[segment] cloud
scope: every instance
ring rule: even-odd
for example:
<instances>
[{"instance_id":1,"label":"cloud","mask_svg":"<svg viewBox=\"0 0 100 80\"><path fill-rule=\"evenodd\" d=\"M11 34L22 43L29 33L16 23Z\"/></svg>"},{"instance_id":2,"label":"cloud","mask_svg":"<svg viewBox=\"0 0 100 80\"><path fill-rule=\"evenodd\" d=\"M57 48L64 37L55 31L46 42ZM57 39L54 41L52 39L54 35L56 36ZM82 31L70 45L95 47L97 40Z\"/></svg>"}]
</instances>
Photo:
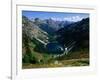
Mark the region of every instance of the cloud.
<instances>
[{"instance_id":1,"label":"cloud","mask_svg":"<svg viewBox=\"0 0 100 80\"><path fill-rule=\"evenodd\" d=\"M51 17L52 20L59 21L70 21L75 22L80 21L84 18L83 17L77 16L72 16L68 17L61 18L55 17Z\"/></svg>"},{"instance_id":2,"label":"cloud","mask_svg":"<svg viewBox=\"0 0 100 80\"><path fill-rule=\"evenodd\" d=\"M51 17L52 20L58 21L62 21L64 19L60 18Z\"/></svg>"},{"instance_id":3,"label":"cloud","mask_svg":"<svg viewBox=\"0 0 100 80\"><path fill-rule=\"evenodd\" d=\"M82 17L78 16L73 16L71 17L65 17L64 20L76 22L82 20Z\"/></svg>"}]
</instances>

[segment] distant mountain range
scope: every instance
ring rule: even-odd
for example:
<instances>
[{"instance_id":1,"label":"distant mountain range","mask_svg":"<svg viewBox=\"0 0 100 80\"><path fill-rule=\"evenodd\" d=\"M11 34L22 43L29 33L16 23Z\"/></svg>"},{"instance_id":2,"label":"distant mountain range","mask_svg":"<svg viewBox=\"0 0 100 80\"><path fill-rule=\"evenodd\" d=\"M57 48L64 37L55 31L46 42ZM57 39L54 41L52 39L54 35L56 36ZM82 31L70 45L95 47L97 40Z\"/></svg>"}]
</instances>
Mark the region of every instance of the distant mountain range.
<instances>
[{"instance_id":1,"label":"distant mountain range","mask_svg":"<svg viewBox=\"0 0 100 80\"><path fill-rule=\"evenodd\" d=\"M46 32L51 35L54 35L56 33L54 32L66 26L67 25L71 24L73 22L65 21L55 21L51 19L48 19L42 20L38 18L35 18L33 22L37 25L39 25L37 26Z\"/></svg>"}]
</instances>

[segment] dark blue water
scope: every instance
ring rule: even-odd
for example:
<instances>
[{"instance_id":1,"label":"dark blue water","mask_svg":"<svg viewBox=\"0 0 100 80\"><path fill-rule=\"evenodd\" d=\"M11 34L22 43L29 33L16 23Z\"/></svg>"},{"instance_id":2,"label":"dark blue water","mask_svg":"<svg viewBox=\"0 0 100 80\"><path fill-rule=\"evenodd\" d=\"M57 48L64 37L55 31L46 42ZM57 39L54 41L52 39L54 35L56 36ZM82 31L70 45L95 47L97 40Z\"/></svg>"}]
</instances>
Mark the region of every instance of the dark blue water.
<instances>
[{"instance_id":1,"label":"dark blue water","mask_svg":"<svg viewBox=\"0 0 100 80\"><path fill-rule=\"evenodd\" d=\"M64 46L58 43L51 42L53 43L48 43L46 46L48 53L55 54L60 54L64 53L65 49Z\"/></svg>"}]
</instances>

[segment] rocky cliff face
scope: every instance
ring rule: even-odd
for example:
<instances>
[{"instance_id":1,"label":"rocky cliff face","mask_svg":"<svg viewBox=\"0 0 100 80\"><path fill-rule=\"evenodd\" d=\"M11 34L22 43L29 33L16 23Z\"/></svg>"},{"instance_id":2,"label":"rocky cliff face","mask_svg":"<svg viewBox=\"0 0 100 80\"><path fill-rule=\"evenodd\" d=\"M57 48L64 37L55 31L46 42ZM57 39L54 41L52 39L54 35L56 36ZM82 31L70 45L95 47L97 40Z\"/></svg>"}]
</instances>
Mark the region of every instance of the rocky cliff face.
<instances>
[{"instance_id":1,"label":"rocky cliff face","mask_svg":"<svg viewBox=\"0 0 100 80\"><path fill-rule=\"evenodd\" d=\"M37 38L47 43L49 41L48 38L48 34L46 32L39 28L40 27L33 22L31 21L26 17L24 15L22 18L22 48L23 52L22 50L23 54L23 58L25 54L31 54L32 53L33 54L34 53L33 49L34 51L34 45L35 47L37 43L35 41L34 43L34 38Z\"/></svg>"},{"instance_id":2,"label":"rocky cliff face","mask_svg":"<svg viewBox=\"0 0 100 80\"><path fill-rule=\"evenodd\" d=\"M39 28L40 27L33 22L31 21L26 17L24 15L23 17L22 20L23 18L22 23L23 24L22 28L23 32L22 30L23 34L24 35L26 34L31 40L34 36L35 37L41 39L44 41L47 41L48 37L48 34L46 32ZM25 36L23 36L23 37L24 37Z\"/></svg>"},{"instance_id":3,"label":"rocky cliff face","mask_svg":"<svg viewBox=\"0 0 100 80\"><path fill-rule=\"evenodd\" d=\"M60 29L60 30L57 31L58 38L57 38L60 43L65 44L69 43L71 41L76 41L80 46L81 47L82 46L83 48L83 44L85 48L85 46L89 47L89 18L85 18L87 19L84 19L80 21L74 23L66 26L65 27Z\"/></svg>"}]
</instances>

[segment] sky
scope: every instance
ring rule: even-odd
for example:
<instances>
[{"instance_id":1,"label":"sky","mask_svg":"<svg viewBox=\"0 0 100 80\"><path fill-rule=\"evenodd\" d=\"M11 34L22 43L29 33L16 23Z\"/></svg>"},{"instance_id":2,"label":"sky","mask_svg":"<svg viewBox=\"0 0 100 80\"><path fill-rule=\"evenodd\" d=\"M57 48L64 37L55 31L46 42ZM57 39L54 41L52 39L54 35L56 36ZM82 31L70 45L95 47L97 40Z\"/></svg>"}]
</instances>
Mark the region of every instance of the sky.
<instances>
[{"instance_id":1,"label":"sky","mask_svg":"<svg viewBox=\"0 0 100 80\"><path fill-rule=\"evenodd\" d=\"M71 21L76 22L82 20L84 18L90 17L89 16L89 14L87 13L77 13L63 12L48 12L34 11L22 11L22 15L27 17L31 20L36 19L34 18L39 18L43 20L45 19L49 19L50 18L57 21Z\"/></svg>"}]
</instances>

